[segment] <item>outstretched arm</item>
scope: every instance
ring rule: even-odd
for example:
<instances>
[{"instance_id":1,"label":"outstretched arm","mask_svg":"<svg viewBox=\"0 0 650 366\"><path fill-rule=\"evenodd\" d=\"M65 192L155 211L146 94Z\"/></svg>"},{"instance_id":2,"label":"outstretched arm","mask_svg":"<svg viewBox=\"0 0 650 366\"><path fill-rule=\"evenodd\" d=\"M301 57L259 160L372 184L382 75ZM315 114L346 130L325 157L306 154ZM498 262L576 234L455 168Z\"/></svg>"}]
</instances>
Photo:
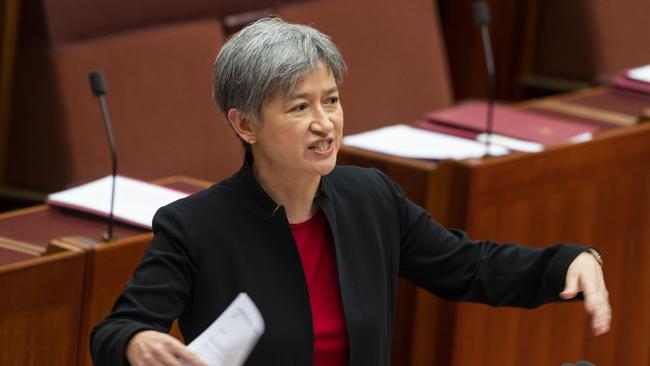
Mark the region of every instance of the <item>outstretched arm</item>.
<instances>
[{"instance_id":1,"label":"outstretched arm","mask_svg":"<svg viewBox=\"0 0 650 366\"><path fill-rule=\"evenodd\" d=\"M591 253L583 252L572 262L567 271L565 288L560 295L563 299L569 299L573 298L581 291L584 298L584 305L585 309L592 317L591 322L593 334L597 336L605 333L609 331L611 322L611 309L609 301L609 295L604 280L603 272L600 263Z\"/></svg>"}]
</instances>

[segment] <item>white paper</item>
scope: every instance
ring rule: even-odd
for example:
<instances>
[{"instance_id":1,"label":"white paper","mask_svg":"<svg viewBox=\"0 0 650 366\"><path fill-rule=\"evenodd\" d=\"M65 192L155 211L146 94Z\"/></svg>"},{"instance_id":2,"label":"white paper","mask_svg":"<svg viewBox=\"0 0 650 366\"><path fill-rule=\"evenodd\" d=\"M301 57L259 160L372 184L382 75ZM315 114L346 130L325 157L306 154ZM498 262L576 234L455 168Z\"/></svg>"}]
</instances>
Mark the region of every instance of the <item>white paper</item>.
<instances>
[{"instance_id":1,"label":"white paper","mask_svg":"<svg viewBox=\"0 0 650 366\"><path fill-rule=\"evenodd\" d=\"M120 176L116 176L115 192L114 215L116 220L139 226L150 230L155 212L161 207L179 199L186 197L188 194L148 183ZM104 216L108 216L110 208L112 177L108 176L101 179L63 191L48 195L48 204L55 206L60 206L93 213Z\"/></svg>"},{"instance_id":2,"label":"white paper","mask_svg":"<svg viewBox=\"0 0 650 366\"><path fill-rule=\"evenodd\" d=\"M646 65L646 66L639 67L637 68L631 69L627 72L627 76L631 79L647 83L650 83L650 65Z\"/></svg>"},{"instance_id":3,"label":"white paper","mask_svg":"<svg viewBox=\"0 0 650 366\"><path fill-rule=\"evenodd\" d=\"M507 148L513 150L524 152L539 152L544 150L544 145L540 143L519 139L503 135L493 133L491 136L491 144L499 145ZM477 136L476 140L483 143L487 140L487 133L482 133Z\"/></svg>"},{"instance_id":4,"label":"white paper","mask_svg":"<svg viewBox=\"0 0 650 366\"><path fill-rule=\"evenodd\" d=\"M422 159L436 159L434 160L477 158L481 157L486 153L484 144L475 141L399 124L345 137L342 142L346 145L403 157ZM502 146L492 145L489 151L490 155L497 156L508 154L508 150Z\"/></svg>"},{"instance_id":5,"label":"white paper","mask_svg":"<svg viewBox=\"0 0 650 366\"><path fill-rule=\"evenodd\" d=\"M579 143L589 141L593 139L593 134L590 132L586 132L579 134L572 137L568 140L572 143Z\"/></svg>"},{"instance_id":6,"label":"white paper","mask_svg":"<svg viewBox=\"0 0 650 366\"><path fill-rule=\"evenodd\" d=\"M222 314L200 335L188 345L189 350L193 352L207 364L211 366L239 366L245 362L253 348L264 331L264 321L258 309L248 295L241 292Z\"/></svg>"}]
</instances>

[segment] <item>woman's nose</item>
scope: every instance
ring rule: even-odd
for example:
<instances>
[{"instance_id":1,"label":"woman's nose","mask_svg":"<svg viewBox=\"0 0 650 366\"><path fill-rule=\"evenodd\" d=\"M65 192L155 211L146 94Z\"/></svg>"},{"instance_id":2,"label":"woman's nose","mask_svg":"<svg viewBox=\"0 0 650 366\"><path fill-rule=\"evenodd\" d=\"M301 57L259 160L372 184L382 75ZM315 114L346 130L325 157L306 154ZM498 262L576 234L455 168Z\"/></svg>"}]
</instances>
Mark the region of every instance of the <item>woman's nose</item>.
<instances>
[{"instance_id":1,"label":"woman's nose","mask_svg":"<svg viewBox=\"0 0 650 366\"><path fill-rule=\"evenodd\" d=\"M318 132L327 133L332 130L334 125L330 118L330 116L322 107L317 109L317 111L313 118L313 122L311 123L311 127L313 131Z\"/></svg>"}]
</instances>

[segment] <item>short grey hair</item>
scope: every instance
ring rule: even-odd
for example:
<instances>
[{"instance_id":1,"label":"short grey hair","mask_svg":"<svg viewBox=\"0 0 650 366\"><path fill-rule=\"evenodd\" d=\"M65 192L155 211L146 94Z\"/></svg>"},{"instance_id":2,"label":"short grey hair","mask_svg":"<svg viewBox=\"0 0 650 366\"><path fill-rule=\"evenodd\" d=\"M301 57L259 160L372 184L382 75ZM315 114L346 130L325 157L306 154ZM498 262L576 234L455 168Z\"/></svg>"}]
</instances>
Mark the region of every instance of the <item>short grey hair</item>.
<instances>
[{"instance_id":1,"label":"short grey hair","mask_svg":"<svg viewBox=\"0 0 650 366\"><path fill-rule=\"evenodd\" d=\"M226 116L230 108L236 108L245 113L254 122L259 122L263 103L277 93L289 94L307 74L316 70L321 61L331 70L338 87L342 81L346 66L339 50L328 36L309 26L288 23L277 17L267 17L251 23L231 37L224 45L216 59L213 72L213 99Z\"/></svg>"}]
</instances>

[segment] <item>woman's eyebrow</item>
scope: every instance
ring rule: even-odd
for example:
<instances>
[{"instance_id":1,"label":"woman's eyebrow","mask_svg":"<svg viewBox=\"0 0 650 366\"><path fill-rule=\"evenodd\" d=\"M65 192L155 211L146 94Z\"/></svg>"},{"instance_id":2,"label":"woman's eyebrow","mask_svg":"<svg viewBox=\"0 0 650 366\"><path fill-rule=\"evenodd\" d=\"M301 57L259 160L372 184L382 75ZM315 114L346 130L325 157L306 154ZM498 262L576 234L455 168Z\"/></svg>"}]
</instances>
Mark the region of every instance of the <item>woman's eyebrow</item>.
<instances>
[{"instance_id":1,"label":"woman's eyebrow","mask_svg":"<svg viewBox=\"0 0 650 366\"><path fill-rule=\"evenodd\" d=\"M299 93L297 94L291 94L287 96L286 101L291 101L297 99L306 98L311 94L309 93ZM328 95L338 91L338 87L334 86L324 91L323 94Z\"/></svg>"}]
</instances>

